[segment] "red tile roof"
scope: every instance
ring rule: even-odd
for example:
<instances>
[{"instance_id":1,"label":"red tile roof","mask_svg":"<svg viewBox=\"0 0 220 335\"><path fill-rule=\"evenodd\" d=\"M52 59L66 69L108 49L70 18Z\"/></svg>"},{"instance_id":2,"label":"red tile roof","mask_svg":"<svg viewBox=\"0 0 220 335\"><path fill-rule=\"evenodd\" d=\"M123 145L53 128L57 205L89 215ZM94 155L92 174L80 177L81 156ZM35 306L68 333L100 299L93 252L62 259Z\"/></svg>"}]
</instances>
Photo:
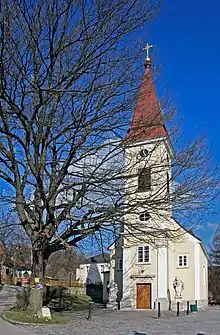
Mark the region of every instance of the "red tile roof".
<instances>
[{"instance_id":1,"label":"red tile roof","mask_svg":"<svg viewBox=\"0 0 220 335\"><path fill-rule=\"evenodd\" d=\"M165 137L168 136L167 131L164 125L159 104L156 94L156 92L151 74L150 67L150 63L146 63L146 69L141 87L140 92L132 119L131 126L127 135L124 141L125 142L145 140L161 137Z\"/></svg>"}]
</instances>

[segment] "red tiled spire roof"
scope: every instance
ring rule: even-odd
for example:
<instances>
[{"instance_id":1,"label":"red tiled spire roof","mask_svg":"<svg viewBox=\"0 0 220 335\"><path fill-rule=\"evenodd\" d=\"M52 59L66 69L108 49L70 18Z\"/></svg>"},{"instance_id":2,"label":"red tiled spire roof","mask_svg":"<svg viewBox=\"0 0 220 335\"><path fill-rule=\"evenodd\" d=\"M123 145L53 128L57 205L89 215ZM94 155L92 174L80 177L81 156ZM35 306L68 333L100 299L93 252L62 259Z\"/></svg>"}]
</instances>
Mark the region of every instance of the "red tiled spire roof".
<instances>
[{"instance_id":1,"label":"red tiled spire roof","mask_svg":"<svg viewBox=\"0 0 220 335\"><path fill-rule=\"evenodd\" d=\"M166 129L164 125L159 104L156 93L150 70L151 66L150 59L146 59L145 68L146 68L141 87L140 92L132 119L131 126L126 137L124 141L126 142L135 141L142 141L160 137L164 137L168 136Z\"/></svg>"}]
</instances>

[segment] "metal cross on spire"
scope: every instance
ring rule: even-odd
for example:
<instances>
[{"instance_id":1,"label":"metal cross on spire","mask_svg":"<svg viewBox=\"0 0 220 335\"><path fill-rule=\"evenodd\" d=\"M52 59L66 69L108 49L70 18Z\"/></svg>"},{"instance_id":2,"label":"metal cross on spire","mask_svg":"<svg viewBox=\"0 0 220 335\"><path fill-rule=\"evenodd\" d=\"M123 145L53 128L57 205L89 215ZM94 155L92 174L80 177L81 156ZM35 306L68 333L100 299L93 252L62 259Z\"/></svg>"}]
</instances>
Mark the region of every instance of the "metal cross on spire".
<instances>
[{"instance_id":1,"label":"metal cross on spire","mask_svg":"<svg viewBox=\"0 0 220 335\"><path fill-rule=\"evenodd\" d=\"M146 61L150 61L149 51L153 46L154 45L149 45L147 42L147 45L142 49L147 51Z\"/></svg>"}]
</instances>

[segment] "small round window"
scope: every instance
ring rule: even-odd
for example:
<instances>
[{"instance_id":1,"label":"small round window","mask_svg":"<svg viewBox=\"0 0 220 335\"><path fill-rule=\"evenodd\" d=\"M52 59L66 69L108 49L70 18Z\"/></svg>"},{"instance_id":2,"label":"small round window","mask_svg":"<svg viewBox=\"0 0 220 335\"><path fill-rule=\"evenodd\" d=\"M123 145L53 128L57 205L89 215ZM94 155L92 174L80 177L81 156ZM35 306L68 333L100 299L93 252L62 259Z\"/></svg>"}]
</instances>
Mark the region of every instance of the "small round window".
<instances>
[{"instance_id":1,"label":"small round window","mask_svg":"<svg viewBox=\"0 0 220 335\"><path fill-rule=\"evenodd\" d=\"M143 212L145 213L140 214L139 218L141 222L142 221L148 221L150 218L150 214L147 212Z\"/></svg>"},{"instance_id":2,"label":"small round window","mask_svg":"<svg viewBox=\"0 0 220 335\"><path fill-rule=\"evenodd\" d=\"M142 149L139 153L140 157L145 158L143 157L147 157L149 153L147 149Z\"/></svg>"}]
</instances>

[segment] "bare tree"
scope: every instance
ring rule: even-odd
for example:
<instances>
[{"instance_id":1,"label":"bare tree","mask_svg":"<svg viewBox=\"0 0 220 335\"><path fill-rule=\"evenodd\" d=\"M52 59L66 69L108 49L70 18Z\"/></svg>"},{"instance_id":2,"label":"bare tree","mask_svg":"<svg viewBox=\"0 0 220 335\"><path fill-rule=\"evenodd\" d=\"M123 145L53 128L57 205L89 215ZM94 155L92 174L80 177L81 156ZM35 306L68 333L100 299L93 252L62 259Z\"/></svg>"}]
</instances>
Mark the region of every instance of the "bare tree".
<instances>
[{"instance_id":1,"label":"bare tree","mask_svg":"<svg viewBox=\"0 0 220 335\"><path fill-rule=\"evenodd\" d=\"M66 250L61 250L54 253L49 258L46 270L46 275L60 280L63 281L75 281L76 279L76 268L78 268L81 263L87 258L76 249L74 248L70 248Z\"/></svg>"},{"instance_id":2,"label":"bare tree","mask_svg":"<svg viewBox=\"0 0 220 335\"><path fill-rule=\"evenodd\" d=\"M129 163L129 168L124 163L124 150L126 143L122 142L128 127L140 81L140 71L138 67L140 56L140 45L134 32L144 27L153 16L158 7L157 3L150 5L148 1L134 0L62 0L53 0L19 1L5 0L4 17L1 21L0 52L0 176L6 186L1 198L11 202L10 206L15 206L19 221L32 242L34 271L38 273L43 283L46 264L50 255L55 252L75 245L92 235L102 247L104 237L120 228L124 215L130 213L139 213L141 209L147 208L159 215L166 215L166 208L170 209L171 201L177 205L173 208L188 211L200 210L213 198L216 179L214 171L210 169L209 161L201 141L189 144L171 161L166 160L168 168L173 168L173 176L169 175L170 181L175 180L175 187L171 192L167 192L167 181L157 177L163 174L164 163L154 169L155 179L160 185L153 197L129 201L129 197L136 192L136 187L130 188L125 181L137 179L137 173L131 173L131 163L134 167L139 161ZM153 238L164 231L159 227L148 234Z\"/></svg>"},{"instance_id":3,"label":"bare tree","mask_svg":"<svg viewBox=\"0 0 220 335\"><path fill-rule=\"evenodd\" d=\"M4 272L2 269L4 269L3 266L11 266L14 270L19 266L26 264L30 269L31 259L31 246L30 241L22 226L18 224L17 217L13 211L7 208L3 208L6 206L1 206L0 223L0 278ZM0 281L1 282L2 277Z\"/></svg>"},{"instance_id":4,"label":"bare tree","mask_svg":"<svg viewBox=\"0 0 220 335\"><path fill-rule=\"evenodd\" d=\"M219 299L220 297L220 225L218 224L215 232L211 246L210 258L209 273L209 291L214 297Z\"/></svg>"},{"instance_id":5,"label":"bare tree","mask_svg":"<svg viewBox=\"0 0 220 335\"><path fill-rule=\"evenodd\" d=\"M8 210L8 208L3 208L3 206L1 206L0 223L0 242L3 247L4 247L6 254L9 247L14 246L16 247L21 246L27 247L28 245L30 248L30 241L22 226L18 222L16 213L14 213L14 210Z\"/></svg>"}]
</instances>

